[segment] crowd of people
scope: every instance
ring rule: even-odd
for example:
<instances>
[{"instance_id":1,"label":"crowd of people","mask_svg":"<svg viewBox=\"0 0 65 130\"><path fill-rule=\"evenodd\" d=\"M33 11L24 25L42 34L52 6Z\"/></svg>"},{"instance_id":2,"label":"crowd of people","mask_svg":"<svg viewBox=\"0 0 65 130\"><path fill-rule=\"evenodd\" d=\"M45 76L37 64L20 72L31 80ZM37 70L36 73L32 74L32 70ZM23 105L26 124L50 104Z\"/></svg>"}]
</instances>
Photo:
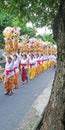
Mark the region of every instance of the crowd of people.
<instances>
[{"instance_id":1,"label":"crowd of people","mask_svg":"<svg viewBox=\"0 0 65 130\"><path fill-rule=\"evenodd\" d=\"M56 59L57 59L56 55L52 54L44 54L40 53L36 52L38 53L19 53L21 54L15 53L15 54L13 53L9 55L6 56L4 52L3 56L6 58L5 70L4 68L3 80L4 79L3 81L4 85L5 95L12 95L14 93L14 89L17 89L19 86L19 75L21 75L21 77L22 85L23 85L29 81L29 80L33 80L35 77L39 75L46 70L47 70L47 68L54 66L55 68L56 64Z\"/></svg>"}]
</instances>

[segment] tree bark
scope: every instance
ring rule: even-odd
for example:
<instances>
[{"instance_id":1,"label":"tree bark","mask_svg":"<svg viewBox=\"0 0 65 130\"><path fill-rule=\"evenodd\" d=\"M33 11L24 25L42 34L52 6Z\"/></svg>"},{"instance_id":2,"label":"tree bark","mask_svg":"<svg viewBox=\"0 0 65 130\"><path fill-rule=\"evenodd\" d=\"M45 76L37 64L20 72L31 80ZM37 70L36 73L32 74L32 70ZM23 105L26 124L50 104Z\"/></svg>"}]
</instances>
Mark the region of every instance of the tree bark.
<instances>
[{"instance_id":1,"label":"tree bark","mask_svg":"<svg viewBox=\"0 0 65 130\"><path fill-rule=\"evenodd\" d=\"M57 68L54 79L52 87L51 95L49 101L49 102L45 111L44 115L43 124L41 128L41 130L65 130L65 0L61 0L60 3L60 4L59 8L58 13L54 21L54 26L53 30L54 34L54 37L57 42L57 49L58 47L57 52L58 50L57 57Z\"/></svg>"}]
</instances>

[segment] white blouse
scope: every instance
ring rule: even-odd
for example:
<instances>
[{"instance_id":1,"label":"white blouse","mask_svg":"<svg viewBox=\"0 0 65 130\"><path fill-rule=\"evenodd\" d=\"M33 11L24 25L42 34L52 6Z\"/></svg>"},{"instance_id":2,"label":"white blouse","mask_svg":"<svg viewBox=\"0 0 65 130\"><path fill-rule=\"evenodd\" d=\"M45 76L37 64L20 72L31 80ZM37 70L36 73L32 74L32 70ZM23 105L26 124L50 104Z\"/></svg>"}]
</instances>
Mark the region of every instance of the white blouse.
<instances>
[{"instance_id":1,"label":"white blouse","mask_svg":"<svg viewBox=\"0 0 65 130\"><path fill-rule=\"evenodd\" d=\"M8 63L6 63L4 72L5 78L7 75L8 78L14 75L14 62L13 61L10 63L6 62Z\"/></svg>"},{"instance_id":2,"label":"white blouse","mask_svg":"<svg viewBox=\"0 0 65 130\"><path fill-rule=\"evenodd\" d=\"M18 57L15 61L14 59L14 69L15 73L19 72L19 62Z\"/></svg>"},{"instance_id":3,"label":"white blouse","mask_svg":"<svg viewBox=\"0 0 65 130\"><path fill-rule=\"evenodd\" d=\"M24 65L24 69L27 69L28 67L28 58L24 59L22 57L21 62L21 70Z\"/></svg>"},{"instance_id":4,"label":"white blouse","mask_svg":"<svg viewBox=\"0 0 65 130\"><path fill-rule=\"evenodd\" d=\"M35 58L31 59L30 57L29 62L29 68L35 68L36 62Z\"/></svg>"}]
</instances>

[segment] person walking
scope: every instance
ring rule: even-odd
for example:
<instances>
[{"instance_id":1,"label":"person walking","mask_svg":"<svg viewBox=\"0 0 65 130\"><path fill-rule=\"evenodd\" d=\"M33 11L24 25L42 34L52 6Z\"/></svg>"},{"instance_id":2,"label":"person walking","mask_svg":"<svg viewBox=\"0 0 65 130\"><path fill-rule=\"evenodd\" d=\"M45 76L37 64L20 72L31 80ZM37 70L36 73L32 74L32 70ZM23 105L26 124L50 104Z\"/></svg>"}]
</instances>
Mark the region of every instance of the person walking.
<instances>
[{"instance_id":1,"label":"person walking","mask_svg":"<svg viewBox=\"0 0 65 130\"><path fill-rule=\"evenodd\" d=\"M17 89L19 84L18 78L19 74L19 59L18 54L14 54L14 81L15 89Z\"/></svg>"},{"instance_id":2,"label":"person walking","mask_svg":"<svg viewBox=\"0 0 65 130\"><path fill-rule=\"evenodd\" d=\"M30 54L29 63L29 70L30 80L34 79L36 74L36 61L34 57L34 54Z\"/></svg>"},{"instance_id":3,"label":"person walking","mask_svg":"<svg viewBox=\"0 0 65 130\"><path fill-rule=\"evenodd\" d=\"M28 82L28 61L27 54L23 53L22 56L20 67L21 69L21 74L22 84L25 84L23 83Z\"/></svg>"},{"instance_id":4,"label":"person walking","mask_svg":"<svg viewBox=\"0 0 65 130\"><path fill-rule=\"evenodd\" d=\"M7 58L7 61L5 66L4 75L4 83L5 95L12 95L13 94L14 86L14 67L13 69L14 64L13 57L9 55Z\"/></svg>"}]
</instances>

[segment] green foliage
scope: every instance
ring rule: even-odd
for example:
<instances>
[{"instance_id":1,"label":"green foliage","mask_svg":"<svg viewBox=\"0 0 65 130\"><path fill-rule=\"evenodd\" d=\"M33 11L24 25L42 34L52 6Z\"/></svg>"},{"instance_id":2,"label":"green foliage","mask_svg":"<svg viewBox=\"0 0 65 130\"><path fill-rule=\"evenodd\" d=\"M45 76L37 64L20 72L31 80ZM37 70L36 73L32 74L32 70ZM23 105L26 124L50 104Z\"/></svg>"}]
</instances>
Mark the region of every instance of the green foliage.
<instances>
[{"instance_id":1,"label":"green foliage","mask_svg":"<svg viewBox=\"0 0 65 130\"><path fill-rule=\"evenodd\" d=\"M0 27L2 31L4 28L4 27L9 26L13 25L12 24L12 22L13 16L9 14L4 10L3 9L0 13Z\"/></svg>"},{"instance_id":2,"label":"green foliage","mask_svg":"<svg viewBox=\"0 0 65 130\"><path fill-rule=\"evenodd\" d=\"M29 37L35 37L36 33L36 30L32 28L28 27L27 29L27 33Z\"/></svg>"},{"instance_id":3,"label":"green foliage","mask_svg":"<svg viewBox=\"0 0 65 130\"><path fill-rule=\"evenodd\" d=\"M35 23L36 26L42 26L47 24L48 25L52 25L52 23L56 14L57 14L58 9L60 1L61 0L43 0L45 1L41 0L6 0L7 2L7 4L4 4L4 8L8 11L8 13L14 14L20 18L23 23L23 21L25 22L32 21L30 22Z\"/></svg>"},{"instance_id":4,"label":"green foliage","mask_svg":"<svg viewBox=\"0 0 65 130\"><path fill-rule=\"evenodd\" d=\"M3 34L2 33L5 27L13 25L12 24L12 19L13 17L9 14L4 11L6 10L2 10L0 13L0 48L3 48L4 46L4 41Z\"/></svg>"},{"instance_id":5,"label":"green foliage","mask_svg":"<svg viewBox=\"0 0 65 130\"><path fill-rule=\"evenodd\" d=\"M4 42L2 33L0 33L0 48L4 48Z\"/></svg>"},{"instance_id":6,"label":"green foliage","mask_svg":"<svg viewBox=\"0 0 65 130\"><path fill-rule=\"evenodd\" d=\"M43 36L39 35L38 34L37 38L41 38L43 41L47 41L51 43L52 44L56 44L55 40L53 39L53 35L52 34L48 35L50 34L44 34Z\"/></svg>"},{"instance_id":7,"label":"green foliage","mask_svg":"<svg viewBox=\"0 0 65 130\"><path fill-rule=\"evenodd\" d=\"M30 37L34 37L36 33L36 30L34 28L26 27L27 26L23 23L20 25L21 29L21 35L25 35L26 34Z\"/></svg>"}]
</instances>

